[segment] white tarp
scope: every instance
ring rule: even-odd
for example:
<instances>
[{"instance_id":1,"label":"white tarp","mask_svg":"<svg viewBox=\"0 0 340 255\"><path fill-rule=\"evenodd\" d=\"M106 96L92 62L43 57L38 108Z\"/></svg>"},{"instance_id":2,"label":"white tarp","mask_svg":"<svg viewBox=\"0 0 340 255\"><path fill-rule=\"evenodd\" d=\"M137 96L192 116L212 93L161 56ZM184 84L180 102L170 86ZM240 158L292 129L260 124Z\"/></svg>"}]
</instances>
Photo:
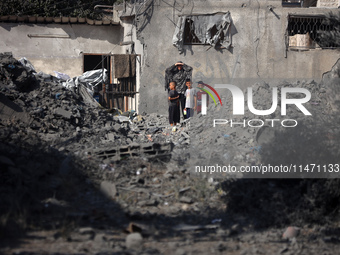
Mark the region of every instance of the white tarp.
<instances>
[{"instance_id":1,"label":"white tarp","mask_svg":"<svg viewBox=\"0 0 340 255\"><path fill-rule=\"evenodd\" d=\"M108 83L108 74L106 69L96 69L98 70L93 70L83 73L83 75L79 76L69 79L65 82L62 83L63 86L69 89L76 87L77 88L80 84L85 86L93 96L94 88L97 86L103 83Z\"/></svg>"}]
</instances>

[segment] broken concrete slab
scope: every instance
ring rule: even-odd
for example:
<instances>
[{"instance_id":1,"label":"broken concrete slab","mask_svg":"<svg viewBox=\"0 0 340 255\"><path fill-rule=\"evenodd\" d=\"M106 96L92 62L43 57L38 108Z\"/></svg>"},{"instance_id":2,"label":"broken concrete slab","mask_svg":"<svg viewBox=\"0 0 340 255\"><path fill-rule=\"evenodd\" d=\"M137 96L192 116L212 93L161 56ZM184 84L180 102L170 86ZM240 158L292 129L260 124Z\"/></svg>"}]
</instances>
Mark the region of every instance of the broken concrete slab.
<instances>
[{"instance_id":1,"label":"broken concrete slab","mask_svg":"<svg viewBox=\"0 0 340 255\"><path fill-rule=\"evenodd\" d=\"M102 181L100 185L100 191L106 196L111 199L114 199L117 193L117 190L115 184L111 182L107 181Z\"/></svg>"}]
</instances>

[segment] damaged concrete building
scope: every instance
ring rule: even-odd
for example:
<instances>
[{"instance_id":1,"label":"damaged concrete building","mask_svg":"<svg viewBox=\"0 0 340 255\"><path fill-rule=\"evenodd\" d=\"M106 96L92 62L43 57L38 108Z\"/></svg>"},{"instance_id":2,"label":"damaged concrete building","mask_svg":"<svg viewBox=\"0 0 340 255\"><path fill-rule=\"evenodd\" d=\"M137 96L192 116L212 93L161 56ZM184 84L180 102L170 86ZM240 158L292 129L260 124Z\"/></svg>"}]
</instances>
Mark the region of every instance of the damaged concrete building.
<instances>
[{"instance_id":1,"label":"damaged concrete building","mask_svg":"<svg viewBox=\"0 0 340 255\"><path fill-rule=\"evenodd\" d=\"M245 88L259 81L274 85L284 81L311 80L320 81L323 73L330 70L339 58L338 43L326 34L330 34L338 28L331 24L329 17L331 13L338 15L339 0L271 0L243 1L223 0L219 1L183 0L146 0L142 1L127 1L122 5L113 6L109 24L101 22L74 23L70 20L48 23L46 17L42 23L36 20L31 23L20 23L19 18L15 22L9 17L3 17L0 26L0 37L5 39L0 41L0 52L12 51L15 58L25 57L31 61L37 70L52 74L57 71L73 76L79 75L85 71L103 67L108 68L110 75L110 84L99 89L107 107L117 107L124 110L134 109L139 112L157 112L163 114L167 112L167 94L164 90L164 80L165 70L179 60L193 68L192 77L194 83L201 80L210 85L221 84L232 84ZM118 66L126 66L128 70L119 70ZM104 96L111 92L109 99Z\"/></svg>"},{"instance_id":2,"label":"damaged concrete building","mask_svg":"<svg viewBox=\"0 0 340 255\"><path fill-rule=\"evenodd\" d=\"M164 73L165 69L180 60L193 68L192 78L194 83L201 80L210 85L231 83L244 88L250 86L259 80L274 85L281 81L312 80L320 81L323 73L331 69L339 57L339 52L335 49L339 46L325 41L319 35L320 31L331 31L334 27L324 24L325 16L332 11L337 12L339 1L285 1L279 0L237 1L226 0L218 1L159 0L157 1L145 1L143 12L135 12L138 39L142 42L144 46L140 93L141 99L139 107L139 111L152 112L156 109L162 113L166 113L166 93L164 89Z\"/></svg>"},{"instance_id":3,"label":"damaged concrete building","mask_svg":"<svg viewBox=\"0 0 340 255\"><path fill-rule=\"evenodd\" d=\"M16 59L25 58L31 62L36 71L56 76L57 73L65 74L70 78L79 76L88 71L99 69L105 69L108 74L109 81L96 88L98 99L101 104L108 108L118 108L124 110L137 108L138 102L136 95L139 87L140 75L140 57L132 47L139 47L139 43L125 43L125 41L136 41L131 26L120 21L118 17L118 12L109 6L98 6L102 11L102 20L93 20L86 18L68 17L4 16L0 16L0 52L11 52Z\"/></svg>"}]
</instances>

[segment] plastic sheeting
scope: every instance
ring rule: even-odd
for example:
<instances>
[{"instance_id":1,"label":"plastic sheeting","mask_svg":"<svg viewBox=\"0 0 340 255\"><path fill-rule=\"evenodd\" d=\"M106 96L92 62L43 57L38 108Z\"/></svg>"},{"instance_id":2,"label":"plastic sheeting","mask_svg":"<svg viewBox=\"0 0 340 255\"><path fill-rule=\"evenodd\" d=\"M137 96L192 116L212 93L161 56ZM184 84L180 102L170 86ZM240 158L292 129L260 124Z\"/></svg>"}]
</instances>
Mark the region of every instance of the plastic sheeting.
<instances>
[{"instance_id":1,"label":"plastic sheeting","mask_svg":"<svg viewBox=\"0 0 340 255\"><path fill-rule=\"evenodd\" d=\"M193 33L200 42L199 44L206 44L215 47L218 45L220 45L228 49L231 47L231 35L230 31L231 17L229 12L225 13L220 13L200 15L188 15L180 16L177 24L173 38L173 45L177 47L180 52L183 52L184 38L184 33ZM186 26L186 22L190 22L190 31L185 31Z\"/></svg>"},{"instance_id":2,"label":"plastic sheeting","mask_svg":"<svg viewBox=\"0 0 340 255\"><path fill-rule=\"evenodd\" d=\"M93 70L83 73L83 75L75 77L71 79L69 79L65 82L62 83L64 87L68 88L69 89L76 87L77 88L80 84L85 86L89 91L92 95L93 95L95 87L103 83L108 83L108 73L106 69L96 69L98 70Z\"/></svg>"}]
</instances>

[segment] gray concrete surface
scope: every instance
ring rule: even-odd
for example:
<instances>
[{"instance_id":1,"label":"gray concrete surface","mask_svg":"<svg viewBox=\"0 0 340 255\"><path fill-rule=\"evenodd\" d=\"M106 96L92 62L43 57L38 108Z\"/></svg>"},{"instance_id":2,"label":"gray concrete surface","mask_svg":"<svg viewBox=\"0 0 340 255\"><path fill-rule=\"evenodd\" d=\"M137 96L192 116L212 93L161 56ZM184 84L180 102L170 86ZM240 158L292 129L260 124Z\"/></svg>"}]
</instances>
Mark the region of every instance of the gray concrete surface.
<instances>
[{"instance_id":1,"label":"gray concrete surface","mask_svg":"<svg viewBox=\"0 0 340 255\"><path fill-rule=\"evenodd\" d=\"M114 54L124 53L122 47L118 47L121 40L121 33L123 33L123 28L120 26L92 26L84 24L34 24L12 23L0 23L0 37L5 39L0 41L0 52L12 52L14 57L18 59L25 56L35 67L37 72L41 71L48 74L55 75L54 71L58 71L67 74L71 77L80 76L83 72L83 53L96 54L107 54L111 52ZM34 37L34 36L46 35L46 37Z\"/></svg>"}]
</instances>

